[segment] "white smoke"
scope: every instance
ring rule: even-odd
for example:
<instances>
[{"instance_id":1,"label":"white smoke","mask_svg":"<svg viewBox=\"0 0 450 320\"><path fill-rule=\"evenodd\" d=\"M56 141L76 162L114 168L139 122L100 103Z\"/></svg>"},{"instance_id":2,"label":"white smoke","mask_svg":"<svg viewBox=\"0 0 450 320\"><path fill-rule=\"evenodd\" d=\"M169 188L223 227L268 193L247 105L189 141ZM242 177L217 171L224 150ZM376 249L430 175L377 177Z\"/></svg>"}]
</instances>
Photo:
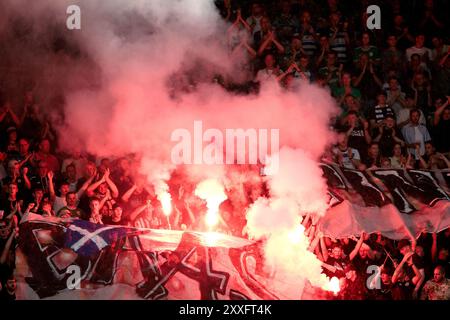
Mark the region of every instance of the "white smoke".
<instances>
[{"instance_id":1,"label":"white smoke","mask_svg":"<svg viewBox=\"0 0 450 320\"><path fill-rule=\"evenodd\" d=\"M132 0L86 0L77 2L81 9L81 30L59 32L77 45L82 53L81 57L68 59L66 63L58 63L55 57L44 50L25 57L35 65L45 66L53 71L35 71L34 75L49 79L49 85L37 87L39 95L46 96L56 86L62 90L65 100L62 118L56 124L60 138L60 149L65 150L80 146L87 151L99 156L139 154L141 161L139 171L147 176L162 197L167 193L167 182L174 167L171 161L171 132L179 128L191 130L195 120L201 120L206 127L223 130L227 128L280 129L280 150L279 173L268 179L271 199L260 199L249 209L247 230L254 238L269 237L266 254L275 263L285 258L293 263L285 266L297 275L301 272L317 284L322 285L317 259L306 249L307 245L304 241L291 248L287 234L296 230L301 220L299 213L312 212L322 215L326 208L325 185L316 162L333 136L328 127L329 118L336 110L333 100L324 89L302 82L296 92L283 91L277 83L264 84L259 95L241 96L231 94L207 80L219 71L232 75L235 71L224 41L227 27L210 0ZM26 20L42 38L49 24L57 28L65 28L66 9L73 1L44 1L7 0L2 3L5 14ZM201 165L186 169L194 181L198 182L212 174L214 179L227 180L222 176L227 170ZM186 84L186 80L180 70L190 70L198 83L195 89L187 86L189 93L177 95L175 100L168 85L172 79ZM27 44L17 43L17 53L38 44L32 41ZM0 25L0 35L12 35L5 22ZM52 106L46 106L46 112L52 114ZM282 250L276 250L281 245Z\"/></svg>"}]
</instances>

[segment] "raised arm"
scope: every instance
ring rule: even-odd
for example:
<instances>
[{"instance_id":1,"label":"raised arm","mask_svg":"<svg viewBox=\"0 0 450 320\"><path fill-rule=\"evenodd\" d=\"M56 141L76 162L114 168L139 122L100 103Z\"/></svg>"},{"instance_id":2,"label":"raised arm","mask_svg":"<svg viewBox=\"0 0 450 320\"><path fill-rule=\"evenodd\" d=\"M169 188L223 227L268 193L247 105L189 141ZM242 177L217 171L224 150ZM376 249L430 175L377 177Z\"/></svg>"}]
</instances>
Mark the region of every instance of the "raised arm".
<instances>
[{"instance_id":1,"label":"raised arm","mask_svg":"<svg viewBox=\"0 0 450 320\"><path fill-rule=\"evenodd\" d=\"M94 174L93 176L89 177L80 188L77 192L77 198L80 199L84 193L85 193L89 186L92 182L95 176Z\"/></svg>"},{"instance_id":2,"label":"raised arm","mask_svg":"<svg viewBox=\"0 0 450 320\"><path fill-rule=\"evenodd\" d=\"M327 247L326 246L324 239L324 237L321 237L320 240L320 245L322 253L323 258L324 260L322 261L326 262L327 261L329 256Z\"/></svg>"},{"instance_id":3,"label":"raised arm","mask_svg":"<svg viewBox=\"0 0 450 320\"><path fill-rule=\"evenodd\" d=\"M16 234L16 229L14 228L11 233L10 237L8 239L0 256L0 263L1 265L5 264L8 257L9 252L12 244L12 242Z\"/></svg>"},{"instance_id":4,"label":"raised arm","mask_svg":"<svg viewBox=\"0 0 450 320\"><path fill-rule=\"evenodd\" d=\"M13 110L11 108L9 104L7 106L7 111L11 116L11 118L17 127L19 127L21 125L21 121L17 116Z\"/></svg>"},{"instance_id":5,"label":"raised arm","mask_svg":"<svg viewBox=\"0 0 450 320\"><path fill-rule=\"evenodd\" d=\"M411 252L407 254L406 254L403 258L401 262L397 265L395 270L392 276L392 278L391 280L394 285L397 282L399 274L403 267L403 266L408 258L409 258L415 253Z\"/></svg>"},{"instance_id":6,"label":"raised arm","mask_svg":"<svg viewBox=\"0 0 450 320\"><path fill-rule=\"evenodd\" d=\"M88 197L92 197L94 195L94 191L104 182L105 182L105 175L103 175L103 177L94 183L89 186L86 191Z\"/></svg>"},{"instance_id":7,"label":"raised arm","mask_svg":"<svg viewBox=\"0 0 450 320\"><path fill-rule=\"evenodd\" d=\"M117 187L114 182L110 179L110 170L108 169L106 169L105 174L105 180L109 187L111 191L111 194L112 198L116 198L119 196L119 192Z\"/></svg>"},{"instance_id":8,"label":"raised arm","mask_svg":"<svg viewBox=\"0 0 450 320\"><path fill-rule=\"evenodd\" d=\"M130 221L134 221L139 215L140 214L149 207L149 204L147 203L143 205L139 207L138 207L133 211L131 212L129 217L130 219ZM153 219L152 218L151 216L149 220ZM151 212L151 210L148 211Z\"/></svg>"},{"instance_id":9,"label":"raised arm","mask_svg":"<svg viewBox=\"0 0 450 320\"><path fill-rule=\"evenodd\" d=\"M54 175L52 171L48 171L47 175L49 184L49 189L50 199L52 203L56 200L55 199L56 195L55 196L54 180L53 182Z\"/></svg>"},{"instance_id":10,"label":"raised arm","mask_svg":"<svg viewBox=\"0 0 450 320\"><path fill-rule=\"evenodd\" d=\"M125 192L121 198L125 203L129 201L130 198L137 188L136 184L135 184Z\"/></svg>"},{"instance_id":11,"label":"raised arm","mask_svg":"<svg viewBox=\"0 0 450 320\"><path fill-rule=\"evenodd\" d=\"M447 100L442 106L437 109L434 115L434 119L433 123L435 127L436 126L439 124L441 115L445 109L449 104L450 99L450 95L449 97L448 95Z\"/></svg>"},{"instance_id":12,"label":"raised arm","mask_svg":"<svg viewBox=\"0 0 450 320\"><path fill-rule=\"evenodd\" d=\"M434 233L432 233L432 243L431 252L432 262L435 263L437 262L437 235L434 231Z\"/></svg>"},{"instance_id":13,"label":"raised arm","mask_svg":"<svg viewBox=\"0 0 450 320\"><path fill-rule=\"evenodd\" d=\"M350 261L351 261L355 258L359 251L363 243L364 239L364 232L363 232L360 237L355 247L352 251L349 256Z\"/></svg>"}]
</instances>

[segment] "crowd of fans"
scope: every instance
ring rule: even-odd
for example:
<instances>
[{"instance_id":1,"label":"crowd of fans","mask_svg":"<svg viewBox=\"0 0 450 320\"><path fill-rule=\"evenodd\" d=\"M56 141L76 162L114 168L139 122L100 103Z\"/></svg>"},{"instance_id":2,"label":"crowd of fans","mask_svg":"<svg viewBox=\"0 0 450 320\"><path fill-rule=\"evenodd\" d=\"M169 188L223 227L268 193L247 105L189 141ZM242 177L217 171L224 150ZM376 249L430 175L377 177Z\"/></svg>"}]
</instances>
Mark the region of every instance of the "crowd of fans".
<instances>
[{"instance_id":1,"label":"crowd of fans","mask_svg":"<svg viewBox=\"0 0 450 320\"><path fill-rule=\"evenodd\" d=\"M338 135L338 143L325 153L323 159L351 169L399 168L450 169L450 50L445 13L445 2L428 0L422 1L405 1L378 1L383 11L382 30L369 30L366 26L365 2L329 0L325 1L294 0L253 2L227 0L216 1L229 26L226 36L231 55L235 56L244 75L239 84L222 78L217 80L230 91L254 92L262 82L276 81L286 90L294 91L306 80L327 89L341 109L341 114L331 122ZM14 275L16 238L20 230L20 220L31 213L44 216L88 220L95 223L151 228L204 230L205 202L194 195L194 187L183 183L183 172L176 171L169 182L173 208L172 214L167 218L152 186L135 171L139 160L136 155L118 158L100 158L79 151L56 153L56 134L49 122L42 119L33 91L24 93L22 113L5 100L0 113L0 176L1 180L0 215L0 297L10 299L15 297L15 280ZM450 228L436 234L422 234L418 239L394 241L377 233L337 240L325 237L315 229L317 221L306 215L303 222L311 241L311 249L323 263L324 274L341 279L341 292L333 297L339 299L450 299L449 268ZM245 237L245 208L267 191L256 168L240 167L237 171L247 179L229 178L234 181L247 181L227 189L228 199L220 207L219 231ZM368 286L368 266L378 266L381 276L379 283Z\"/></svg>"}]
</instances>

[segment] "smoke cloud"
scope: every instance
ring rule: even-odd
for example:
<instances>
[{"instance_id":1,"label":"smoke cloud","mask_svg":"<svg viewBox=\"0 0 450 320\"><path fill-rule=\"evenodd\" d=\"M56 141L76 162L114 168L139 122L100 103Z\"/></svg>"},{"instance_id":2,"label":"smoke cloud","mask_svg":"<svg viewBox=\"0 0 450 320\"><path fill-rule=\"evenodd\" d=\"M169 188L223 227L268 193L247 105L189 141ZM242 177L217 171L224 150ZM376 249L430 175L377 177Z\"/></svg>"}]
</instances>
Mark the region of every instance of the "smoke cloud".
<instances>
[{"instance_id":1,"label":"smoke cloud","mask_svg":"<svg viewBox=\"0 0 450 320\"><path fill-rule=\"evenodd\" d=\"M22 91L26 87L32 87L39 97L42 112L52 123L60 138L58 148L64 151L80 148L99 157L138 154L141 175L145 174L161 195L167 192L167 182L175 167L171 162L171 133L178 128L185 128L191 131L195 120L201 120L205 128L280 129L280 152L279 170L274 176L267 177L271 199L260 198L249 210L247 231L255 238L269 237L266 253L273 262L292 261L284 267L295 271L293 277L302 273L319 285L323 285L319 262L307 249L305 240L294 246L279 245L288 243L287 234L296 230L301 220L301 213L310 212L323 214L326 209L326 187L316 162L333 137L328 125L329 119L336 111L332 98L320 87L303 82L295 92L285 91L276 83L265 83L258 94L246 96L231 94L209 80L217 73L225 74L229 78L237 77L239 71L235 69L225 42L227 25L222 21L211 0L153 0L149 1L95 0L76 1L81 9L81 30L66 30L66 8L74 1L41 1L9 0L1 3L0 38L12 44L3 54L14 65L23 67L18 72L22 87L7 88L11 95ZM208 178L225 180L226 168L204 165L187 168L188 177L196 183ZM65 49L58 48L62 42Z\"/></svg>"}]
</instances>

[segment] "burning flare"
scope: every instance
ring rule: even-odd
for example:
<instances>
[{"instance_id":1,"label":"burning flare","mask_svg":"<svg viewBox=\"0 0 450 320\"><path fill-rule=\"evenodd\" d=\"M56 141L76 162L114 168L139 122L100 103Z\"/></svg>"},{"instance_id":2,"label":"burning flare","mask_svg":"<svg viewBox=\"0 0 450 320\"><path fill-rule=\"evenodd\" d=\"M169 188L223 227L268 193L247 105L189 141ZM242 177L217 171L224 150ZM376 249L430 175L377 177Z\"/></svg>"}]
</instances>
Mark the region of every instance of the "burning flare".
<instances>
[{"instance_id":1,"label":"burning flare","mask_svg":"<svg viewBox=\"0 0 450 320\"><path fill-rule=\"evenodd\" d=\"M336 295L340 292L340 283L338 278L337 277L333 277L322 289L333 292L335 296Z\"/></svg>"},{"instance_id":2,"label":"burning flare","mask_svg":"<svg viewBox=\"0 0 450 320\"><path fill-rule=\"evenodd\" d=\"M171 195L167 192L163 192L158 195L158 199L160 200L162 207L163 212L165 216L169 216L171 214L172 210Z\"/></svg>"},{"instance_id":3,"label":"burning flare","mask_svg":"<svg viewBox=\"0 0 450 320\"><path fill-rule=\"evenodd\" d=\"M195 191L195 195L202 199L206 201L207 205L207 213L205 217L205 220L208 227L211 228L217 225L219 221L219 207L221 203L227 199L223 185L215 179L208 179L199 183Z\"/></svg>"}]
</instances>

